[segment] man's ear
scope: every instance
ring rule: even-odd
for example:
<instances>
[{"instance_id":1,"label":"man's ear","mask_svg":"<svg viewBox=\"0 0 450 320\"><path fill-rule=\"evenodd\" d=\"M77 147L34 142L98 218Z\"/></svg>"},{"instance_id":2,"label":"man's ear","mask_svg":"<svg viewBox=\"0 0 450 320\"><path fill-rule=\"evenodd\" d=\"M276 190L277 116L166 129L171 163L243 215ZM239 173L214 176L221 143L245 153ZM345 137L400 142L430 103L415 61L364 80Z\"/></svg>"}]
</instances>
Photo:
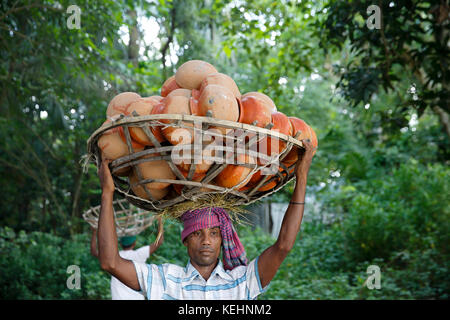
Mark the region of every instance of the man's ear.
<instances>
[{"instance_id":1,"label":"man's ear","mask_svg":"<svg viewBox=\"0 0 450 320\"><path fill-rule=\"evenodd\" d=\"M186 248L187 246L187 242L186 238L183 242L183 244Z\"/></svg>"}]
</instances>

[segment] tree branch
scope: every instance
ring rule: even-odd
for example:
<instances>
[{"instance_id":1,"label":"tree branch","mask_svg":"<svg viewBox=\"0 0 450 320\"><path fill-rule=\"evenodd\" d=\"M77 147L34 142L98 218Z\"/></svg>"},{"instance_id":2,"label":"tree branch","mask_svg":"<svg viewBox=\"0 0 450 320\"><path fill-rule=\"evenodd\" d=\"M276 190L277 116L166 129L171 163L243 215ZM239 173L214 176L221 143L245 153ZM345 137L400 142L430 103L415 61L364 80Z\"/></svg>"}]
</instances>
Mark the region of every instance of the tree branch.
<instances>
[{"instance_id":1,"label":"tree branch","mask_svg":"<svg viewBox=\"0 0 450 320\"><path fill-rule=\"evenodd\" d=\"M163 70L164 78L167 78L166 65L166 53L169 48L170 43L173 41L174 32L176 27L176 13L175 6L172 6L171 11L171 24L170 29L168 35L168 39L167 41L161 50L162 58Z\"/></svg>"}]
</instances>

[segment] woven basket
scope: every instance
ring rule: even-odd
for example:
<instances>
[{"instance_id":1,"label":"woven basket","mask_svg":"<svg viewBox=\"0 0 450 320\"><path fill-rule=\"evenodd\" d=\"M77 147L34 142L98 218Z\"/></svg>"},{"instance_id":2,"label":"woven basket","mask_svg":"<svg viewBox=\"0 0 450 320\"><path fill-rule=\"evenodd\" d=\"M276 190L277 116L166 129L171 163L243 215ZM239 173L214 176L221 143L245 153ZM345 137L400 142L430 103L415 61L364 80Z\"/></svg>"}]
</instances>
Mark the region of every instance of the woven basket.
<instances>
[{"instance_id":1,"label":"woven basket","mask_svg":"<svg viewBox=\"0 0 450 320\"><path fill-rule=\"evenodd\" d=\"M227 201L237 206L250 204L277 191L294 178L293 168L295 164L288 168L280 163L293 147L302 148L302 142L292 137L270 130L270 126L263 128L252 125L206 117L176 114L159 114L144 116L121 116L119 119L101 127L92 134L88 141L88 158L99 167L101 163L101 152L97 145L98 138L107 130L120 126L124 129L124 133L130 154L112 161L110 167L117 191L137 207L151 211L161 212L187 201L199 201L204 198L211 199L211 194L218 194ZM159 143L153 134L151 128L158 126L162 128L173 127L193 129L194 135L207 134L208 127L232 129L234 136L221 134L223 141L232 142L231 147L229 143L218 147L224 152L235 150L245 145L245 150L262 140L261 135L283 142L285 146L281 153L271 157L255 151L249 150L250 156L264 160L264 165L250 164L241 164L253 168L249 176L255 174L258 170L276 163L281 168L275 176L266 176L256 185L244 191L238 191L242 187L238 185L231 188L226 188L212 184L214 178L226 167L227 163L214 163L201 181L196 182L191 180L196 166L191 164L188 176L185 178L177 166L172 162L171 153L174 147L167 142ZM159 182L184 185L181 195L171 195L171 197L156 201L148 200L137 196L132 192L128 179L114 175L118 170L132 166L139 179L139 184L146 189L145 184L152 182ZM163 179L143 180L138 168L136 165L145 161L153 161L162 159L166 160L177 179ZM144 151L134 152L128 127L141 127L155 147L146 147ZM262 192L257 190L275 180L277 185L268 191ZM158 152L161 155L142 159L140 157ZM211 191L206 192L201 188L207 188ZM213 161L215 158L206 158Z\"/></svg>"},{"instance_id":2,"label":"woven basket","mask_svg":"<svg viewBox=\"0 0 450 320\"><path fill-rule=\"evenodd\" d=\"M113 205L117 235L118 237L139 235L139 234L152 225L155 219L155 214L141 209L133 205L126 199L122 199L113 201ZM98 228L98 221L101 205L91 208L84 213L83 214L83 219L96 229Z\"/></svg>"}]
</instances>

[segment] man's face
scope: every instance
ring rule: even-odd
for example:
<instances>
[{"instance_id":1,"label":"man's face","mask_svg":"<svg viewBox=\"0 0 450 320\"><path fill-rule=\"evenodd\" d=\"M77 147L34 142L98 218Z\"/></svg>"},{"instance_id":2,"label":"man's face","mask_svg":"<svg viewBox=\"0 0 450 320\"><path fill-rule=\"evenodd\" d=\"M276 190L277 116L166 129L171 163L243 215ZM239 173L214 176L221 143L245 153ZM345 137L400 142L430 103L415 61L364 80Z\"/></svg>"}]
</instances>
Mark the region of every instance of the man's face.
<instances>
[{"instance_id":1,"label":"man's face","mask_svg":"<svg viewBox=\"0 0 450 320\"><path fill-rule=\"evenodd\" d=\"M184 244L187 248L188 254L193 262L199 266L209 266L212 264L216 264L218 258L220 254L222 240L219 226L212 228L207 228L196 231L192 233L185 239Z\"/></svg>"}]
</instances>

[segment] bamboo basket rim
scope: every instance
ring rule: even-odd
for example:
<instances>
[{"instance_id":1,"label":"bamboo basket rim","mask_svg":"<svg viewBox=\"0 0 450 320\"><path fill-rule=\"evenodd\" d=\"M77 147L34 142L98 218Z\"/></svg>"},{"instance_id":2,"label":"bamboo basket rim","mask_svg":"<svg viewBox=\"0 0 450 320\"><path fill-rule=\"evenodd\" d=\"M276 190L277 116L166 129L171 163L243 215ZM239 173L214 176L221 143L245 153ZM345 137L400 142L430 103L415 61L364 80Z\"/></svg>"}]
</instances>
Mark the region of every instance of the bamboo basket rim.
<instances>
[{"instance_id":1,"label":"bamboo basket rim","mask_svg":"<svg viewBox=\"0 0 450 320\"><path fill-rule=\"evenodd\" d=\"M255 163L251 176L263 167L266 167L279 159L278 165L282 166L281 160L287 155L294 146L303 148L302 142L296 139L298 133L293 137L270 129L232 121L217 119L211 117L176 114L160 114L141 116L136 114L126 116L121 114L119 118L113 119L96 130L89 138L87 142L88 152L86 163L94 160L99 168L101 156L96 142L104 132L117 127L142 127L146 133L150 132L149 138L155 138L148 128L156 126L186 128L199 131L203 133L211 126L217 126L242 131L244 138L249 132L253 137L260 133L267 138L275 138L287 144L280 154L270 157L269 163L262 166ZM219 187L223 190L208 192L204 194L188 191L186 195L182 194L176 201L168 200L161 206L161 201L154 201L152 197L148 200L129 193L130 186L127 191L123 190L128 182L113 174L113 178L118 192L136 206L148 210L153 210L157 212L167 212L167 208L188 200L199 201L211 194L230 194L229 200L234 206L248 205L267 197L275 193L282 188L296 176L289 171L296 165L294 164L288 168L282 167L287 171L285 177L274 172L274 176L262 179L253 190L249 192L249 195L237 190L240 184L231 188ZM176 165L167 159L170 166L175 175L180 180L164 179L157 179L158 182L171 183L216 189L214 185L209 184L223 169L226 164L213 164L215 170L210 174L209 180L202 184L204 179L198 184L191 180L193 173L192 169L196 165L192 165L188 177L183 176ZM129 162L147 154L163 152L163 157L175 147L175 145L163 146L158 142L151 148L135 152L130 143L131 139L128 130L124 130L130 154L112 161L111 165L131 166ZM261 186L275 179L279 177L276 186L253 197ZM233 139L238 140L239 138L221 133L224 139ZM183 125L190 122L200 124L200 127ZM168 123L159 122L163 120L173 120ZM144 183L152 182L154 180L148 179ZM139 184L144 185L140 176ZM116 172L120 167L115 167Z\"/></svg>"},{"instance_id":2,"label":"bamboo basket rim","mask_svg":"<svg viewBox=\"0 0 450 320\"><path fill-rule=\"evenodd\" d=\"M126 198L115 200L113 202L114 221L118 237L138 235L153 224L157 218L155 213L140 208L129 202ZM82 218L93 228L98 229L98 220L100 215L101 205L91 207L82 214Z\"/></svg>"},{"instance_id":3,"label":"bamboo basket rim","mask_svg":"<svg viewBox=\"0 0 450 320\"><path fill-rule=\"evenodd\" d=\"M98 138L100 134L110 129L124 125L147 123L150 120L177 120L185 122L192 122L199 121L211 125L219 125L233 129L237 129L248 130L260 133L264 133L268 136L272 136L284 140L300 147L303 147L302 142L288 135L272 130L243 123L226 120L217 119L209 117L178 114L154 114L156 115L134 116L124 116L116 120L111 120L111 122L98 128L89 138L87 142L88 150L92 150L92 145Z\"/></svg>"}]
</instances>

